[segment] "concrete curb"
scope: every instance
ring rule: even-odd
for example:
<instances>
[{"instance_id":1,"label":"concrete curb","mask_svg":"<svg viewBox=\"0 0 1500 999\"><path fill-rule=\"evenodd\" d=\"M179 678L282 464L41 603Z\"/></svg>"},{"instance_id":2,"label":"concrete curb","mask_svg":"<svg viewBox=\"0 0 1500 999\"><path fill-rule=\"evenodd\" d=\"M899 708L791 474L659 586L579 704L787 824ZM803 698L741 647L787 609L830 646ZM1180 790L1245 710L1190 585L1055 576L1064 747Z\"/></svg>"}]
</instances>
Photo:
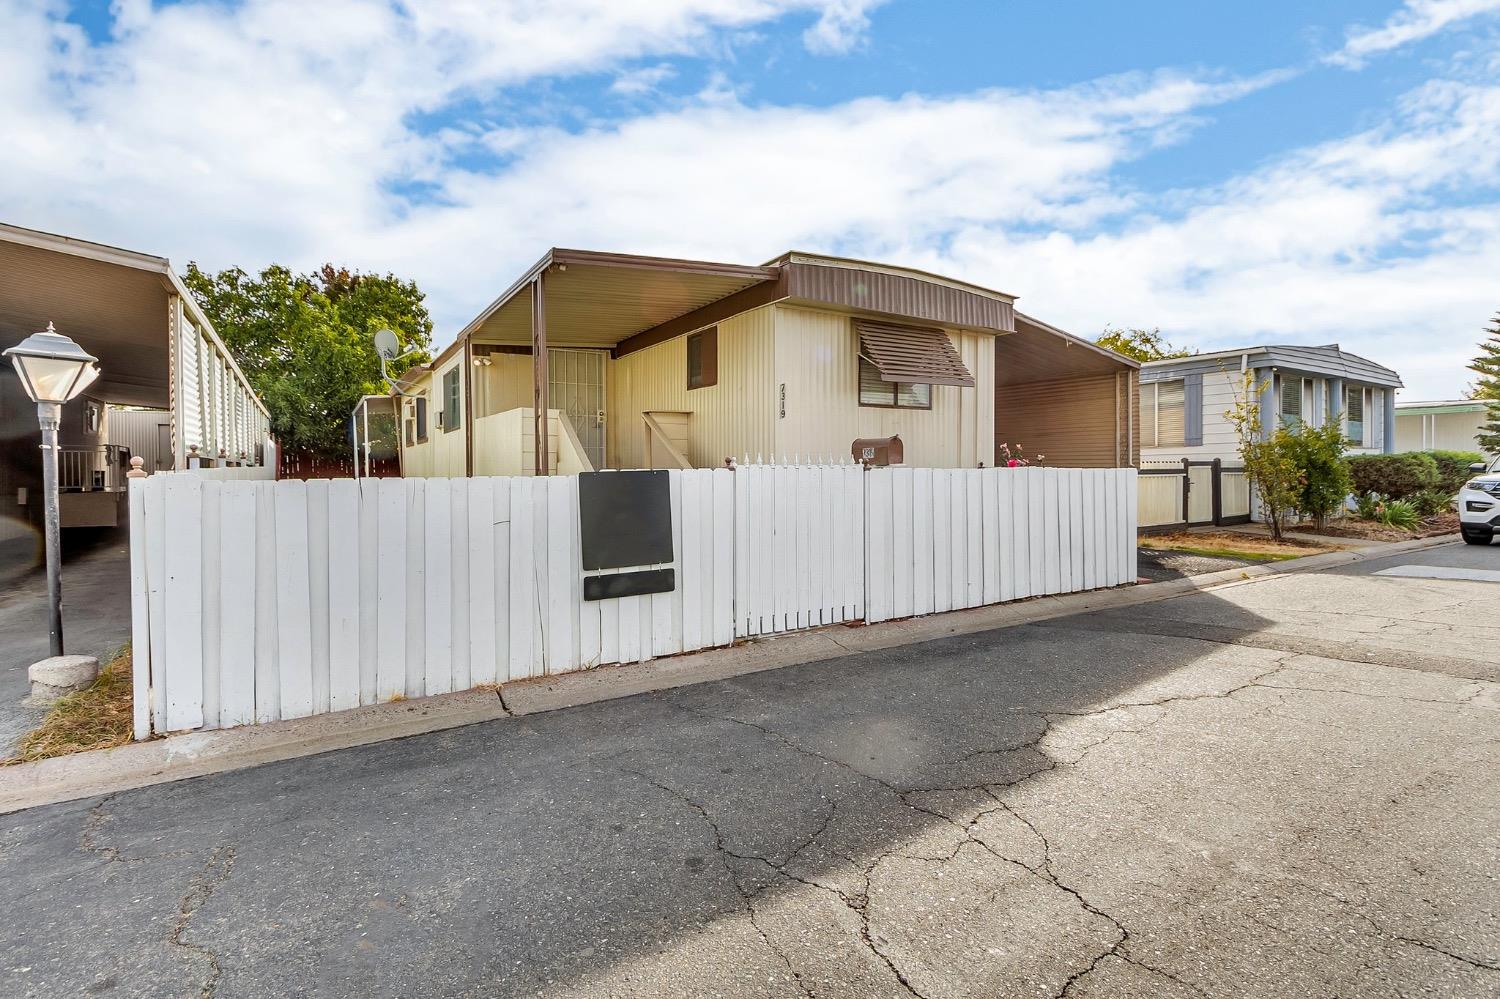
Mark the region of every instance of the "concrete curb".
<instances>
[{"instance_id":1,"label":"concrete curb","mask_svg":"<svg viewBox=\"0 0 1500 999\"><path fill-rule=\"evenodd\" d=\"M245 728L189 733L115 748L0 768L0 814L44 805L230 771L290 759L480 723L511 718L911 644L1022 625L1087 612L1156 602L1177 596L1247 583L1283 573L1313 571L1456 543L1456 534L1353 551L1339 551L1167 581L1029 600L865 626L837 626L747 642L734 646L626 665L508 683L499 690L472 690Z\"/></svg>"}]
</instances>

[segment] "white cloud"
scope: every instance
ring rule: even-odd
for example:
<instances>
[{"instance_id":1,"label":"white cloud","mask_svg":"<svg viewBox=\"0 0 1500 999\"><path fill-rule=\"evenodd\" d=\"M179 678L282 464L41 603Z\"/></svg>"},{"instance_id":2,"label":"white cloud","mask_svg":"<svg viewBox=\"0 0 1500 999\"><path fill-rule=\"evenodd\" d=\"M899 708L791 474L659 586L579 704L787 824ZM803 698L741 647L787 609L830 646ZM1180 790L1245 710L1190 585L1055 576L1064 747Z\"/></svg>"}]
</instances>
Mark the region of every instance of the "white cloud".
<instances>
[{"instance_id":1,"label":"white cloud","mask_svg":"<svg viewBox=\"0 0 1500 999\"><path fill-rule=\"evenodd\" d=\"M1350 68L1361 68L1369 57L1427 38L1457 23L1500 10L1500 0L1405 0L1401 8L1393 14L1379 28L1354 28L1348 32L1344 46L1338 51L1328 56L1326 62Z\"/></svg>"},{"instance_id":2,"label":"white cloud","mask_svg":"<svg viewBox=\"0 0 1500 999\"><path fill-rule=\"evenodd\" d=\"M886 0L834 0L826 5L817 21L803 33L804 43L809 50L816 53L841 54L851 51L862 42L869 27L869 12Z\"/></svg>"},{"instance_id":3,"label":"white cloud","mask_svg":"<svg viewBox=\"0 0 1500 999\"><path fill-rule=\"evenodd\" d=\"M661 63L656 65L628 70L617 75L610 88L611 92L630 97L644 96L657 90L661 84L676 76L676 71L670 64Z\"/></svg>"},{"instance_id":4,"label":"white cloud","mask_svg":"<svg viewBox=\"0 0 1500 999\"><path fill-rule=\"evenodd\" d=\"M1263 340L1342 343L1403 370L1415 396L1456 394L1479 327L1500 298L1500 87L1437 80L1408 94L1378 127L1296 152L1217 186L1150 195L1121 180L1122 165L1185 141L1212 107L1286 79L1286 73L1241 80L1163 73L1130 75L1045 91L990 90L945 97L865 98L826 108L759 106L724 77L684 105L576 132L524 125L500 112L507 83L539 74L606 71L714 43L714 35L786 14L833 7L789 0L682 0L658 4L513 4L469 23L448 7L331 0L313 10L286 0L250 0L228 9L201 4L128 7L114 42L94 47L45 0L3 0L7 33L0 37L0 132L9 140L0 218L219 266L279 261L305 268L327 259L414 276L426 291L445 339L551 244L753 262L794 246L915 264L1021 294L1023 308L1087 335L1109 322L1163 326L1175 339L1213 348ZM465 96L480 107L432 132L413 127L413 115ZM401 191L420 184L434 197L411 201ZM484 169L454 165L500 157ZM495 24L519 25L519 42Z\"/></svg>"}]
</instances>

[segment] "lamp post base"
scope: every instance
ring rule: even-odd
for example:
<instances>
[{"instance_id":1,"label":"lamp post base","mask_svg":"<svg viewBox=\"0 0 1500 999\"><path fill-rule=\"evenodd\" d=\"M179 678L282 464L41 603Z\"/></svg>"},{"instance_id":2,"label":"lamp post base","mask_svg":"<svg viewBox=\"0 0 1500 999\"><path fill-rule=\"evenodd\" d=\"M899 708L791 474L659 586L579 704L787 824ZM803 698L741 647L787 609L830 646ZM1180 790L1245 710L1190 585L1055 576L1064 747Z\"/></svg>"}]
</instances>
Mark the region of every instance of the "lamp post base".
<instances>
[{"instance_id":1,"label":"lamp post base","mask_svg":"<svg viewBox=\"0 0 1500 999\"><path fill-rule=\"evenodd\" d=\"M76 655L64 655L47 658L31 665L28 670L28 678L30 682L30 696L23 702L30 706L47 706L66 695L86 688L94 682L99 672L99 663L96 657Z\"/></svg>"}]
</instances>

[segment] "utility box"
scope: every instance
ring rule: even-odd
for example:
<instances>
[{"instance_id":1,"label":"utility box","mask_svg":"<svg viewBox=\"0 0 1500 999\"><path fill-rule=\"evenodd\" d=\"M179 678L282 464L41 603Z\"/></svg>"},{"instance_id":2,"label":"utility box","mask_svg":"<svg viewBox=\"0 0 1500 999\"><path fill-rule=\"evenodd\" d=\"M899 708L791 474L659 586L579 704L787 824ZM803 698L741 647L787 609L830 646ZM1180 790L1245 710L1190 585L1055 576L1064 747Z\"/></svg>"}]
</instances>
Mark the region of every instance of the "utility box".
<instances>
[{"instance_id":1,"label":"utility box","mask_svg":"<svg viewBox=\"0 0 1500 999\"><path fill-rule=\"evenodd\" d=\"M904 447L899 435L886 438L855 439L851 447L851 455L857 461L870 466L879 467L904 463Z\"/></svg>"}]
</instances>

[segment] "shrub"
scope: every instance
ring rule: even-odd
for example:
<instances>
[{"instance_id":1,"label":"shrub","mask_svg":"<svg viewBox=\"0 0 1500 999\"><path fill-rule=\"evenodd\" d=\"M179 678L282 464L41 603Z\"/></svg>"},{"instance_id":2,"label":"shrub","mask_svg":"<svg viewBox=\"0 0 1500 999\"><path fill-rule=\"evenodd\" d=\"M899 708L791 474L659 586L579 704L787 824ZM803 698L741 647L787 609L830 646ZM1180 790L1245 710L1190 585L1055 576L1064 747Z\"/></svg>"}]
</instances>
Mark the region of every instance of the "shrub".
<instances>
[{"instance_id":1,"label":"shrub","mask_svg":"<svg viewBox=\"0 0 1500 999\"><path fill-rule=\"evenodd\" d=\"M1405 500L1392 500L1384 504L1380 517L1380 521L1389 526L1405 530L1409 530L1416 527L1420 519L1417 509L1412 503Z\"/></svg>"},{"instance_id":2,"label":"shrub","mask_svg":"<svg viewBox=\"0 0 1500 999\"><path fill-rule=\"evenodd\" d=\"M1368 520L1377 520L1383 507L1385 498L1376 493L1368 492L1357 495L1355 499L1356 508L1355 513L1358 518Z\"/></svg>"},{"instance_id":3,"label":"shrub","mask_svg":"<svg viewBox=\"0 0 1500 999\"><path fill-rule=\"evenodd\" d=\"M1362 494L1372 492L1395 499L1402 499L1425 490L1439 489L1440 477L1437 463L1431 455L1418 452L1406 452L1397 454L1357 455L1351 456L1348 461L1355 492Z\"/></svg>"},{"instance_id":4,"label":"shrub","mask_svg":"<svg viewBox=\"0 0 1500 999\"><path fill-rule=\"evenodd\" d=\"M1342 508L1353 487L1347 461L1344 456L1347 442L1341 429L1336 423L1323 428L1301 427L1289 434L1287 444L1290 455L1301 475L1295 507L1302 513L1313 517L1319 530L1325 526L1327 517Z\"/></svg>"},{"instance_id":5,"label":"shrub","mask_svg":"<svg viewBox=\"0 0 1500 999\"><path fill-rule=\"evenodd\" d=\"M1421 517L1429 517L1440 513L1449 508L1454 494L1443 490L1424 490L1413 495L1407 499Z\"/></svg>"},{"instance_id":6,"label":"shrub","mask_svg":"<svg viewBox=\"0 0 1500 999\"><path fill-rule=\"evenodd\" d=\"M1485 456L1479 452L1443 450L1425 452L1432 458L1437 466L1439 475L1439 490L1447 497L1452 497L1473 474L1469 469L1470 464L1486 462Z\"/></svg>"}]
</instances>

